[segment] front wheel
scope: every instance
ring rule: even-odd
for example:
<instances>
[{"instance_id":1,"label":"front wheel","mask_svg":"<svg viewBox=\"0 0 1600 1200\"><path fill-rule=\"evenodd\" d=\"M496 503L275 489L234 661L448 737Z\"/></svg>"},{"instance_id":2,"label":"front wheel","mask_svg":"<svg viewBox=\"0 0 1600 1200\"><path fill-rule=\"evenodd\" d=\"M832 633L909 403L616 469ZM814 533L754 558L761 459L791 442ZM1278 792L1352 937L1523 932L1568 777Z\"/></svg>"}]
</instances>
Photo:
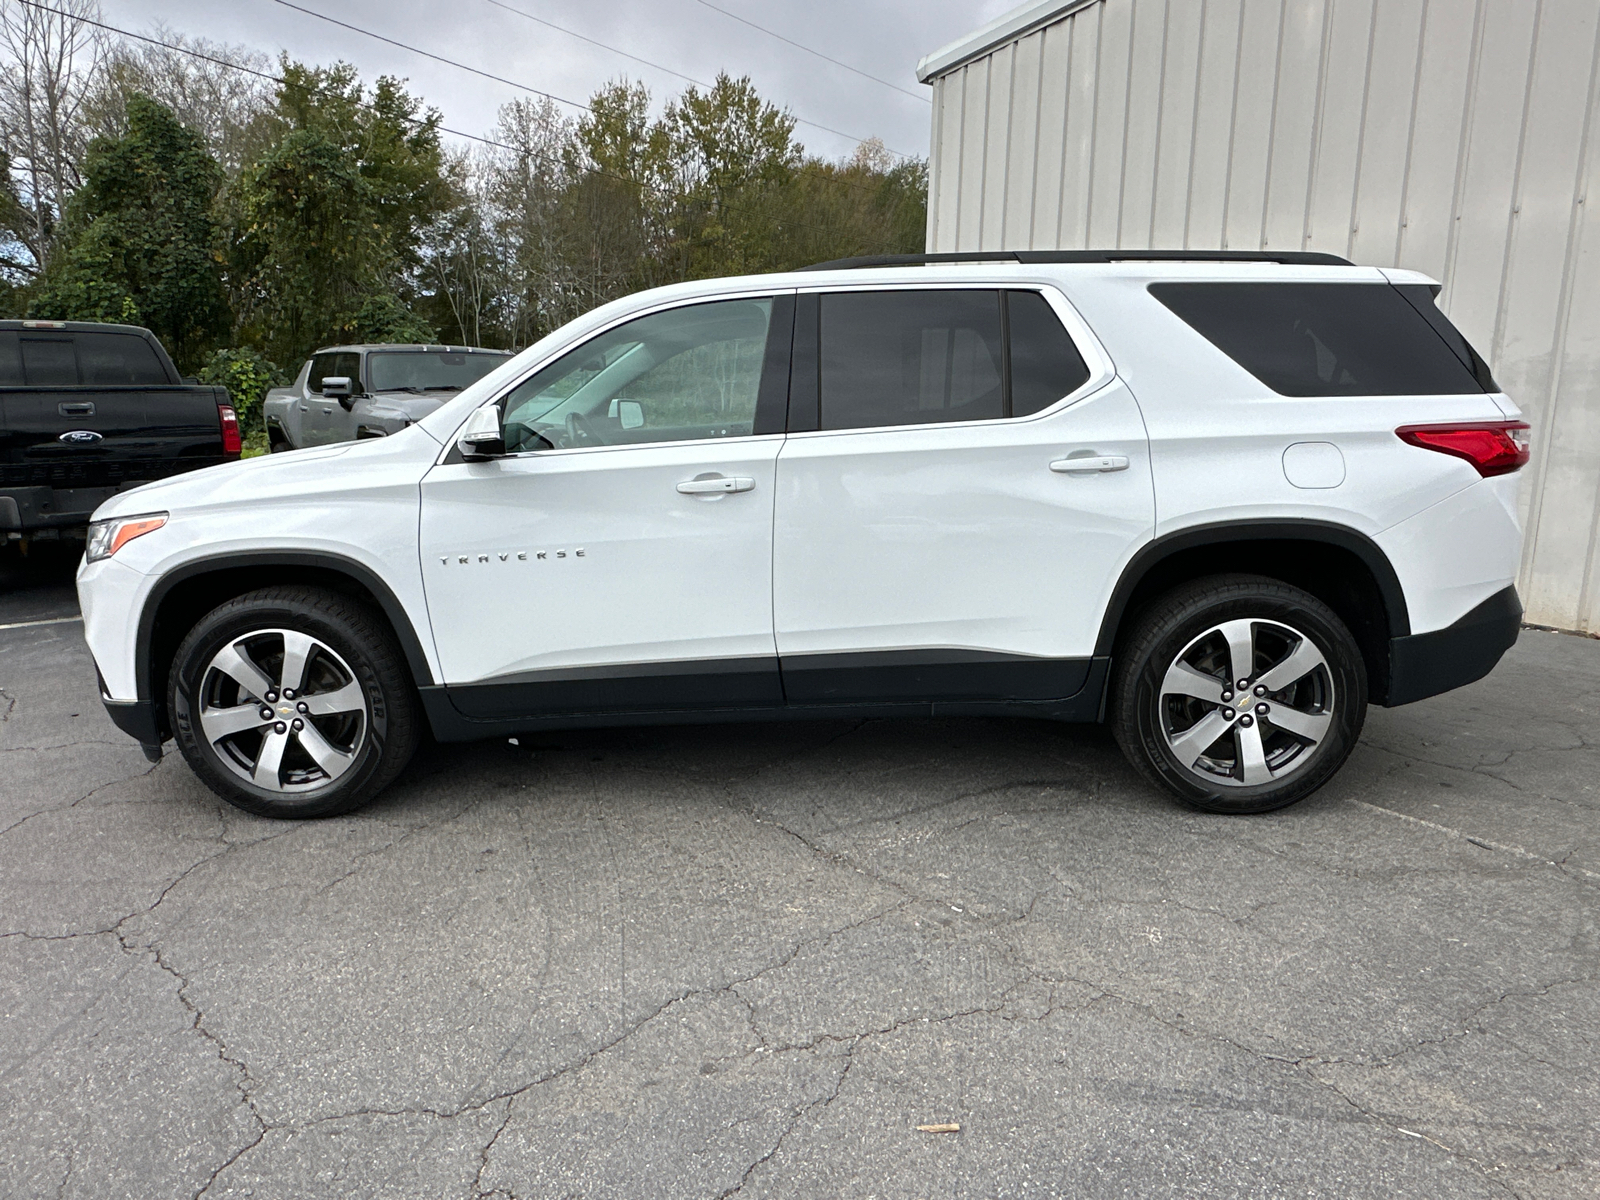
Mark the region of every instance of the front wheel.
<instances>
[{"instance_id":1,"label":"front wheel","mask_svg":"<svg viewBox=\"0 0 1600 1200\"><path fill-rule=\"evenodd\" d=\"M1180 587L1154 603L1141 615L1117 662L1113 684L1113 731L1126 756L1146 777L1190 806L1219 813L1258 813L1284 807L1310 795L1336 772L1353 748L1364 721L1368 686L1359 648L1338 615L1310 594L1269 578L1234 575L1203 579Z\"/></svg>"},{"instance_id":2,"label":"front wheel","mask_svg":"<svg viewBox=\"0 0 1600 1200\"><path fill-rule=\"evenodd\" d=\"M192 769L212 790L236 806L257 815L285 818L321 817L349 811L370 800L397 775L415 750L417 722L410 682L394 638L370 609L343 596L311 587L262 588L227 602L204 617L180 644L171 671L168 700L176 741Z\"/></svg>"}]
</instances>

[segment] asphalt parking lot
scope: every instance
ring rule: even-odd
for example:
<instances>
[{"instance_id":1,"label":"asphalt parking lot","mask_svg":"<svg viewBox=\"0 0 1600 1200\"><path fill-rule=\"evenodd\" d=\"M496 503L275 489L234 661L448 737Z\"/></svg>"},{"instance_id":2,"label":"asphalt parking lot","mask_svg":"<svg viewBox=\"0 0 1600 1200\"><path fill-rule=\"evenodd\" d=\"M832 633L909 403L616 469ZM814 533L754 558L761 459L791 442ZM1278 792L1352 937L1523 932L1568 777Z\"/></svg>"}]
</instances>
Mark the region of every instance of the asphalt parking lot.
<instances>
[{"instance_id":1,"label":"asphalt parking lot","mask_svg":"<svg viewBox=\"0 0 1600 1200\"><path fill-rule=\"evenodd\" d=\"M79 624L0 627L0 1193L6 1197L882 1197L1592 1197L1600 1194L1600 641L1530 630L1492 678L1453 695L1370 716L1362 745L1337 781L1297 808L1263 818L1186 813L1144 787L1100 732L1003 721L883 722L605 731L427 750L379 804L348 818L293 825L250 818L216 801L173 754L153 768L101 712ZM69 564L18 568L0 566L0 626L73 615Z\"/></svg>"}]
</instances>

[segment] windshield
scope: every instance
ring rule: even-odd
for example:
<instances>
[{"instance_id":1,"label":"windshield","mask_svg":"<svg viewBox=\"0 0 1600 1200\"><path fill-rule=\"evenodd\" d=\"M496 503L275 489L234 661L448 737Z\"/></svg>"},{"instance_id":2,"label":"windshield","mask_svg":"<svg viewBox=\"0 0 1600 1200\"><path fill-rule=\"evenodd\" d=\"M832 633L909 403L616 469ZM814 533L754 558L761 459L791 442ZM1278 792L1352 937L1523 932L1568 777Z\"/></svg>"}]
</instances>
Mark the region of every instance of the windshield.
<instances>
[{"instance_id":1,"label":"windshield","mask_svg":"<svg viewBox=\"0 0 1600 1200\"><path fill-rule=\"evenodd\" d=\"M473 383L510 358L509 354L485 352L417 351L373 352L368 358L369 390L373 392L438 390L459 391Z\"/></svg>"}]
</instances>

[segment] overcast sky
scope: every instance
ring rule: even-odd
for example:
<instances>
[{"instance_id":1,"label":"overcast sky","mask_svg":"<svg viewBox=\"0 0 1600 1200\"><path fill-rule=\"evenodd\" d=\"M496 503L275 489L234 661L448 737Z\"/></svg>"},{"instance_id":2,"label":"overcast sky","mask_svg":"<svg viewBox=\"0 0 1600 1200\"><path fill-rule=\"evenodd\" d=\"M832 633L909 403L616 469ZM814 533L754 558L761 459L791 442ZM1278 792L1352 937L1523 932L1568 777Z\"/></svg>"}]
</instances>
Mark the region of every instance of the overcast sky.
<instances>
[{"instance_id":1,"label":"overcast sky","mask_svg":"<svg viewBox=\"0 0 1600 1200\"><path fill-rule=\"evenodd\" d=\"M693 0L499 0L369 0L293 0L300 6L566 99L583 101L603 82L625 75L646 83L656 103L687 85L685 80L506 11L515 8L701 81L711 81L719 70L750 75L761 94L802 120L795 133L812 151L832 158L848 154L859 139L876 135L893 151L926 156L930 129L929 91L914 78L916 61L1015 6L1015 0L811 0L803 2L712 0L717 6L913 93L909 96L809 54ZM145 33L159 20L173 30L316 63L343 59L356 65L367 82L380 73L403 76L452 129L487 134L500 104L528 94L286 8L272 0L101 0L107 23Z\"/></svg>"}]
</instances>

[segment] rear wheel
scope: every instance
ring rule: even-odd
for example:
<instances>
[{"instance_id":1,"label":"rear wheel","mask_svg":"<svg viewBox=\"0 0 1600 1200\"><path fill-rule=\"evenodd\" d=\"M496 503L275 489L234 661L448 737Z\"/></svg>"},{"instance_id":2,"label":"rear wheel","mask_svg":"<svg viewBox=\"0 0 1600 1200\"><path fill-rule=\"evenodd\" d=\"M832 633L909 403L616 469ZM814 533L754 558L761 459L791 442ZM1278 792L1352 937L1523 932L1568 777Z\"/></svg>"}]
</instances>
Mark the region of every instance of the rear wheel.
<instances>
[{"instance_id":1,"label":"rear wheel","mask_svg":"<svg viewBox=\"0 0 1600 1200\"><path fill-rule=\"evenodd\" d=\"M1312 595L1274 580L1249 576L1219 576L1185 585L1161 598L1142 614L1118 661L1113 686L1113 730L1126 755L1145 776L1192 807L1223 813L1257 813L1284 807L1309 795L1335 773L1353 748L1364 720L1367 698L1365 668L1357 644L1338 616Z\"/></svg>"},{"instance_id":2,"label":"rear wheel","mask_svg":"<svg viewBox=\"0 0 1600 1200\"><path fill-rule=\"evenodd\" d=\"M291 818L320 817L348 811L371 799L398 774L415 749L417 721L409 680L393 637L371 611L346 597L312 588L288 587L259 590L229 601L203 618L179 646L170 680L169 706L178 745L194 772L228 802L257 815Z\"/></svg>"}]
</instances>

